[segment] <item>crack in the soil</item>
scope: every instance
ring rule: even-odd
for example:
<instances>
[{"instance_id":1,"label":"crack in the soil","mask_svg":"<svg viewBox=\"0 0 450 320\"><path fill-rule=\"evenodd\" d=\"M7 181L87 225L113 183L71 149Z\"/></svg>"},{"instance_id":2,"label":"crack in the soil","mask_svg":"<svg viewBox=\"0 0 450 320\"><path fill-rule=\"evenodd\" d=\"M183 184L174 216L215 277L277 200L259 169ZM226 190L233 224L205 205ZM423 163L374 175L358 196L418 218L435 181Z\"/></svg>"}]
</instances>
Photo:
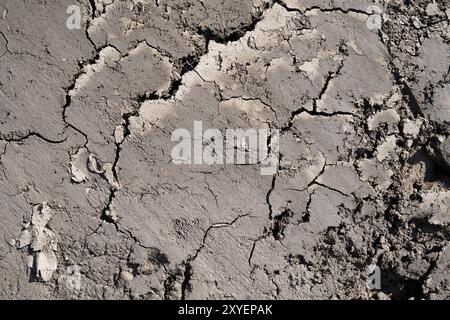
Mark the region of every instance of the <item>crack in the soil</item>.
<instances>
[{"instance_id":1,"label":"crack in the soil","mask_svg":"<svg viewBox=\"0 0 450 320\"><path fill-rule=\"evenodd\" d=\"M18 137L13 133L6 135L0 134L0 141L12 142L19 143L24 141L32 137L35 137L46 142L46 143L53 144L59 144L63 143L68 140L66 136L64 139L58 140L53 140L45 137L39 133L35 132L30 132L22 136Z\"/></svg>"},{"instance_id":2,"label":"crack in the soil","mask_svg":"<svg viewBox=\"0 0 450 320\"><path fill-rule=\"evenodd\" d=\"M275 0L274 2L280 5L288 11L291 12L297 12L301 14L305 14L310 12L316 10L326 13L337 12L344 13L342 14L354 13L361 14L369 16L374 15L375 13L357 9L351 8L344 9L340 7L325 8L318 6L312 6L307 8L301 9L291 7L290 8L288 4L286 4L284 0Z\"/></svg>"},{"instance_id":3,"label":"crack in the soil","mask_svg":"<svg viewBox=\"0 0 450 320\"><path fill-rule=\"evenodd\" d=\"M323 97L326 93L329 87L332 80L337 78L344 66L345 59L341 59L340 63L336 70L331 70L328 74L317 98L313 99L313 110L309 110L303 107L300 108L292 112L288 121L286 125L281 128L280 132L286 132L291 130L294 124L296 117L303 113L306 113L312 116L318 116L331 117L339 115L344 115L357 116L351 112L337 111L329 113L321 111L317 111L317 104ZM341 44L338 49L338 53L344 54L346 57L348 54L344 44Z\"/></svg>"}]
</instances>

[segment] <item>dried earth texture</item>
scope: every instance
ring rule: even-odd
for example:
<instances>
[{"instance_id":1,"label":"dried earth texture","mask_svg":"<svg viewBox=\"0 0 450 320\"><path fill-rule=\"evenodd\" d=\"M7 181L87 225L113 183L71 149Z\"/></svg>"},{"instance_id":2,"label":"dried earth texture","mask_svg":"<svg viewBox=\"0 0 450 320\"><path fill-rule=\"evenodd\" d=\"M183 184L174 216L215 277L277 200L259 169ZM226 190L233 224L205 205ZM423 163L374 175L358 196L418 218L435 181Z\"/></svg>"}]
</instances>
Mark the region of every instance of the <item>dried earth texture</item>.
<instances>
[{"instance_id":1,"label":"dried earth texture","mask_svg":"<svg viewBox=\"0 0 450 320\"><path fill-rule=\"evenodd\" d=\"M449 299L450 293L450 1L293 0L0 0L0 298L7 299L370 299ZM203 128L279 128L281 161L276 176L262 176L258 165L177 165L171 162L171 133L178 128L192 128L194 121L203 121ZM73 4L81 7L81 29L68 29L66 9ZM375 265L381 269L381 289L370 290L366 284Z\"/></svg>"}]
</instances>

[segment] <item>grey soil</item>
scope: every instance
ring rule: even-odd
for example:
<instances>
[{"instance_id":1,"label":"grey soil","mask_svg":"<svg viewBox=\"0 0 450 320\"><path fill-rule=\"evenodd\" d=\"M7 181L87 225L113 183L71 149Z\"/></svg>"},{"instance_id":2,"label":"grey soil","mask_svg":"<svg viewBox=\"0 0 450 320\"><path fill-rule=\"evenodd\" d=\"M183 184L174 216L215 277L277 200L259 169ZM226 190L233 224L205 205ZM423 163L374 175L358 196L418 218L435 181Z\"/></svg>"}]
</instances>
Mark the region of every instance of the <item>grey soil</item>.
<instances>
[{"instance_id":1,"label":"grey soil","mask_svg":"<svg viewBox=\"0 0 450 320\"><path fill-rule=\"evenodd\" d=\"M387 299L450 299L450 1L356 0L140 0L0 0L0 298L7 299ZM281 161L277 175L261 177L258 165L174 165L170 159L172 130L189 127L201 120L205 128L279 128ZM68 30L66 8L75 4L82 8L82 30ZM372 291L366 284L374 265L381 269L381 289ZM80 287L70 287L73 268L79 268Z\"/></svg>"}]
</instances>

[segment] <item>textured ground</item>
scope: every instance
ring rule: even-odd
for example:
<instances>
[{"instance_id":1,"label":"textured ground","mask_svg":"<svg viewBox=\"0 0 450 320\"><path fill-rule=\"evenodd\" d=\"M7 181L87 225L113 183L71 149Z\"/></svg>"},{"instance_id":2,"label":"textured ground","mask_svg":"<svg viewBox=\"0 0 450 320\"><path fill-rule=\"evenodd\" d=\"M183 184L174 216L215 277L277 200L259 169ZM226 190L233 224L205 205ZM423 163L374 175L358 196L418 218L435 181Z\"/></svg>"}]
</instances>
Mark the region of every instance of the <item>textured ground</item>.
<instances>
[{"instance_id":1,"label":"textured ground","mask_svg":"<svg viewBox=\"0 0 450 320\"><path fill-rule=\"evenodd\" d=\"M375 2L378 12L370 0L141 0L0 0L0 298L153 299L247 298L270 299L450 299L450 2L446 0L426 1L388 0ZM190 128L199 119L207 128L279 128L281 160L277 176L260 176L258 165L177 166L170 162L171 132L178 128ZM66 8L74 4L82 7L82 30L68 30ZM381 290L370 290L366 285L371 265L381 268ZM68 286L75 270L79 270L80 288ZM372 28L382 21L382 29Z\"/></svg>"}]
</instances>

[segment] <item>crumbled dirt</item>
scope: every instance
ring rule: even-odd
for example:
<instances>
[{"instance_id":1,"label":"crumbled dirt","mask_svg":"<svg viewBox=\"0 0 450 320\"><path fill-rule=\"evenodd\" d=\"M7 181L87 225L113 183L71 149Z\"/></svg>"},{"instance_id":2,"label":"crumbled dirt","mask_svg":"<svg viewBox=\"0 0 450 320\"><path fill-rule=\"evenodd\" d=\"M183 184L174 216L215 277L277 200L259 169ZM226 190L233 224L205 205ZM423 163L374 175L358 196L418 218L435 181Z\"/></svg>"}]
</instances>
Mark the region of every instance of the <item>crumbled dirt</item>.
<instances>
[{"instance_id":1,"label":"crumbled dirt","mask_svg":"<svg viewBox=\"0 0 450 320\"><path fill-rule=\"evenodd\" d=\"M381 0L226 0L60 0L0 1L0 218L0 299L16 299L449 299L450 295L450 4L448 0L425 1ZM204 128L280 129L280 164L276 176L261 176L259 165L175 165L171 162L172 132L179 128L192 128L194 121L202 121ZM67 7L78 4L83 17L80 31L66 28ZM381 270L381 287L373 290L366 285L373 265ZM74 266L79 269L80 287L69 286Z\"/></svg>"}]
</instances>

